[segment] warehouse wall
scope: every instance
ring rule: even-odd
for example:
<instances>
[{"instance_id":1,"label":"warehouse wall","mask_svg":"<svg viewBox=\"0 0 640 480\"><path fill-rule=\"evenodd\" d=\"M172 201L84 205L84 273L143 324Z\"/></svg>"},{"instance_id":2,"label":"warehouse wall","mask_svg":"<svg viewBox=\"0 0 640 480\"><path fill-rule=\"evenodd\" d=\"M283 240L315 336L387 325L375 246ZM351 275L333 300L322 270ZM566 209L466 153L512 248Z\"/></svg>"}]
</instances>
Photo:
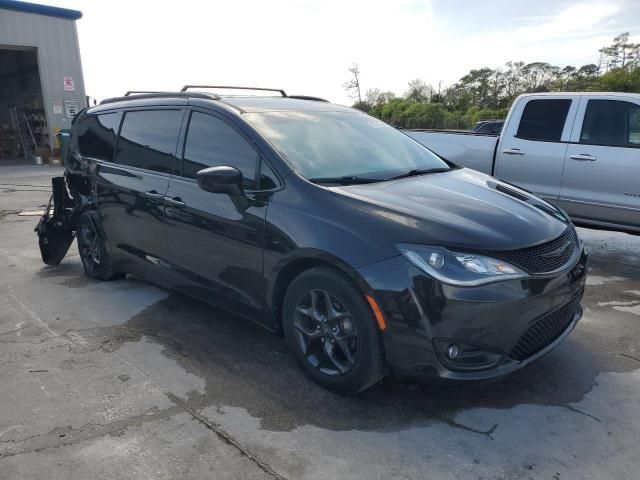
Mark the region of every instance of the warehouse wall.
<instances>
[{"instance_id":1,"label":"warehouse wall","mask_svg":"<svg viewBox=\"0 0 640 480\"><path fill-rule=\"evenodd\" d=\"M85 91L76 25L75 21L66 19L16 11L0 9L0 48L23 47L37 47L40 75L46 114L48 120L49 136L52 143L55 139L55 128L68 128L72 120L66 116L64 109L64 100L73 99L77 101L80 109L86 106ZM72 76L75 84L75 91L69 92L64 90L63 77ZM60 102L63 106L63 114L54 114L53 109L54 102Z\"/></svg>"}]
</instances>

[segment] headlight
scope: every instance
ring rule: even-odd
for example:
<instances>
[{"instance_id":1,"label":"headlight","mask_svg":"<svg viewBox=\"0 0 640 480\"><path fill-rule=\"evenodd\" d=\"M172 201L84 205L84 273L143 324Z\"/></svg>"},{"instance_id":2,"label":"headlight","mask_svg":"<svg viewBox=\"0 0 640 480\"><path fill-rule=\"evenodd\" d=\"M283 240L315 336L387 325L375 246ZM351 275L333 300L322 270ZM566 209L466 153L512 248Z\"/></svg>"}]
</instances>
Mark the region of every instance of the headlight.
<instances>
[{"instance_id":1,"label":"headlight","mask_svg":"<svg viewBox=\"0 0 640 480\"><path fill-rule=\"evenodd\" d=\"M523 278L528 276L524 271L504 261L482 255L449 251L448 249L442 247L421 245L399 244L398 247L401 253L412 263L421 270L444 283L459 286L474 286L503 280Z\"/></svg>"}]
</instances>

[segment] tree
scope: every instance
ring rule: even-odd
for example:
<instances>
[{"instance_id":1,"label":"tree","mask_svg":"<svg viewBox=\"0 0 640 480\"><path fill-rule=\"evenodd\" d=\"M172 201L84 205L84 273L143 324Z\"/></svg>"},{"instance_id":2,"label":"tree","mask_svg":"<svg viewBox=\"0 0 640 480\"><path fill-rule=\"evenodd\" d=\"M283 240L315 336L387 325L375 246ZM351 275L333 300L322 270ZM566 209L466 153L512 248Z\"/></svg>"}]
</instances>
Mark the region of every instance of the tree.
<instances>
[{"instance_id":1,"label":"tree","mask_svg":"<svg viewBox=\"0 0 640 480\"><path fill-rule=\"evenodd\" d=\"M566 66L561 69L559 67L554 79L549 84L549 90L554 91L594 91L599 89L598 80L600 68L597 64L588 64L577 68L573 66Z\"/></svg>"},{"instance_id":2,"label":"tree","mask_svg":"<svg viewBox=\"0 0 640 480\"><path fill-rule=\"evenodd\" d=\"M555 87L561 90L568 90L576 76L577 70L574 66L566 66L560 70L557 75Z\"/></svg>"},{"instance_id":3,"label":"tree","mask_svg":"<svg viewBox=\"0 0 640 480\"><path fill-rule=\"evenodd\" d=\"M605 91L611 91L632 92L636 93L640 92L640 66L632 69L628 68L618 68L612 69L600 77L599 82L599 89Z\"/></svg>"},{"instance_id":4,"label":"tree","mask_svg":"<svg viewBox=\"0 0 640 480\"><path fill-rule=\"evenodd\" d=\"M488 106L488 102L490 91L490 80L495 71L489 68L483 68L478 70L473 69L458 82L459 87L464 89L471 95L472 103L484 107Z\"/></svg>"},{"instance_id":5,"label":"tree","mask_svg":"<svg viewBox=\"0 0 640 480\"><path fill-rule=\"evenodd\" d=\"M523 87L526 92L543 92L549 90L551 82L555 79L559 72L559 68L551 65L545 62L534 62L523 66L520 71Z\"/></svg>"},{"instance_id":6,"label":"tree","mask_svg":"<svg viewBox=\"0 0 640 480\"><path fill-rule=\"evenodd\" d=\"M640 43L629 43L629 32L623 32L614 38L613 44L599 50L603 58L604 66L606 71L617 68L625 68L637 65L640 60Z\"/></svg>"},{"instance_id":7,"label":"tree","mask_svg":"<svg viewBox=\"0 0 640 480\"><path fill-rule=\"evenodd\" d=\"M504 71L498 69L494 70L489 78L489 101L491 108L496 109L501 105L504 94L505 76Z\"/></svg>"},{"instance_id":8,"label":"tree","mask_svg":"<svg viewBox=\"0 0 640 480\"><path fill-rule=\"evenodd\" d=\"M350 98L355 99L357 98L358 103L362 105L362 100L360 82L360 71L359 66L356 62L347 70L352 74L352 78L344 83L343 86Z\"/></svg>"},{"instance_id":9,"label":"tree","mask_svg":"<svg viewBox=\"0 0 640 480\"><path fill-rule=\"evenodd\" d=\"M369 89L365 92L365 102L372 107L382 104L386 103L386 100L384 92L377 88Z\"/></svg>"},{"instance_id":10,"label":"tree","mask_svg":"<svg viewBox=\"0 0 640 480\"><path fill-rule=\"evenodd\" d=\"M503 68L488 68L472 69L456 83L434 93L433 88L422 79L415 79L409 82L405 98L396 98L392 92L384 92L376 88L367 90L364 101L355 101L354 106L397 127L412 128L469 128L478 120L493 118L505 118L514 99L521 93L553 91L607 91L640 92L640 44L631 43L629 33L625 32L615 37L611 45L600 49L600 64L560 67L544 62L507 62ZM354 80L344 85L353 91L359 85L359 71L355 64Z\"/></svg>"},{"instance_id":11,"label":"tree","mask_svg":"<svg viewBox=\"0 0 640 480\"><path fill-rule=\"evenodd\" d=\"M390 91L383 91L381 97L381 102L385 103L385 104L391 101L396 98L396 96L394 92Z\"/></svg>"},{"instance_id":12,"label":"tree","mask_svg":"<svg viewBox=\"0 0 640 480\"><path fill-rule=\"evenodd\" d=\"M425 82L424 80L420 79L415 79L408 82L408 90L404 97L421 103L425 103L429 101L432 95L432 87Z\"/></svg>"},{"instance_id":13,"label":"tree","mask_svg":"<svg viewBox=\"0 0 640 480\"><path fill-rule=\"evenodd\" d=\"M524 62L516 62L510 61L505 64L506 68L504 75L504 94L505 100L509 103L521 92L521 71L524 65Z\"/></svg>"},{"instance_id":14,"label":"tree","mask_svg":"<svg viewBox=\"0 0 640 480\"><path fill-rule=\"evenodd\" d=\"M574 91L591 91L598 90L598 86L600 67L595 64L588 64L581 67L576 71L571 84L569 84L567 90Z\"/></svg>"},{"instance_id":15,"label":"tree","mask_svg":"<svg viewBox=\"0 0 640 480\"><path fill-rule=\"evenodd\" d=\"M466 111L472 104L472 98L468 91L457 83L450 87L446 88L441 94L444 105L445 104L449 111Z\"/></svg>"}]
</instances>

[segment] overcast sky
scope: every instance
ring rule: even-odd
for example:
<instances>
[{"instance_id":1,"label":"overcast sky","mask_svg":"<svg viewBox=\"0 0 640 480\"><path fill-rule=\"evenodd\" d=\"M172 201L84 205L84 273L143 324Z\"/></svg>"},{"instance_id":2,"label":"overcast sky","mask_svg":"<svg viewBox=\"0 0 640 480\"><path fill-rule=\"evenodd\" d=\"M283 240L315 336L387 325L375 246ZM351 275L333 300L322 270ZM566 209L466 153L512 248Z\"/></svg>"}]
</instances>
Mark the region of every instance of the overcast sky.
<instances>
[{"instance_id":1,"label":"overcast sky","mask_svg":"<svg viewBox=\"0 0 640 480\"><path fill-rule=\"evenodd\" d=\"M597 62L599 48L610 43L615 34L628 30L640 42L640 0L569 1L565 0L319 0L137 1L44 0L39 2L83 11L78 27L87 93L100 99L132 89L176 89L187 83L228 84L285 88L290 93L322 96L339 103L351 103L341 86L348 77L347 67L355 61L361 66L363 91L375 87L403 94L410 79L422 78L437 87L439 80L445 85L453 83L472 68L502 66L507 60L544 61L563 66Z\"/></svg>"}]
</instances>

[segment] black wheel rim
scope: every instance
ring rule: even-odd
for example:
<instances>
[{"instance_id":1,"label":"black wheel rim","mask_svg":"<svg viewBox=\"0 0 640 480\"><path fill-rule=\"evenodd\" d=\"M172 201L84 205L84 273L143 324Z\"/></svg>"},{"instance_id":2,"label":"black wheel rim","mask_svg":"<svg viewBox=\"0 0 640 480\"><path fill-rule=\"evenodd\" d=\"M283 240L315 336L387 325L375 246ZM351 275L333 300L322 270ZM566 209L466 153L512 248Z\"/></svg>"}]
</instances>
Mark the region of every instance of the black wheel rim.
<instances>
[{"instance_id":1,"label":"black wheel rim","mask_svg":"<svg viewBox=\"0 0 640 480\"><path fill-rule=\"evenodd\" d=\"M100 269L101 255L100 243L98 235L94 225L89 222L82 224L78 237L79 246L81 258L84 265L88 272L95 275Z\"/></svg>"},{"instance_id":2,"label":"black wheel rim","mask_svg":"<svg viewBox=\"0 0 640 480\"><path fill-rule=\"evenodd\" d=\"M347 374L354 366L357 360L358 350L358 333L353 317L342 301L335 295L324 290L312 290L303 295L296 306L293 323L299 348L309 364L324 374L331 376L341 376Z\"/></svg>"}]
</instances>

